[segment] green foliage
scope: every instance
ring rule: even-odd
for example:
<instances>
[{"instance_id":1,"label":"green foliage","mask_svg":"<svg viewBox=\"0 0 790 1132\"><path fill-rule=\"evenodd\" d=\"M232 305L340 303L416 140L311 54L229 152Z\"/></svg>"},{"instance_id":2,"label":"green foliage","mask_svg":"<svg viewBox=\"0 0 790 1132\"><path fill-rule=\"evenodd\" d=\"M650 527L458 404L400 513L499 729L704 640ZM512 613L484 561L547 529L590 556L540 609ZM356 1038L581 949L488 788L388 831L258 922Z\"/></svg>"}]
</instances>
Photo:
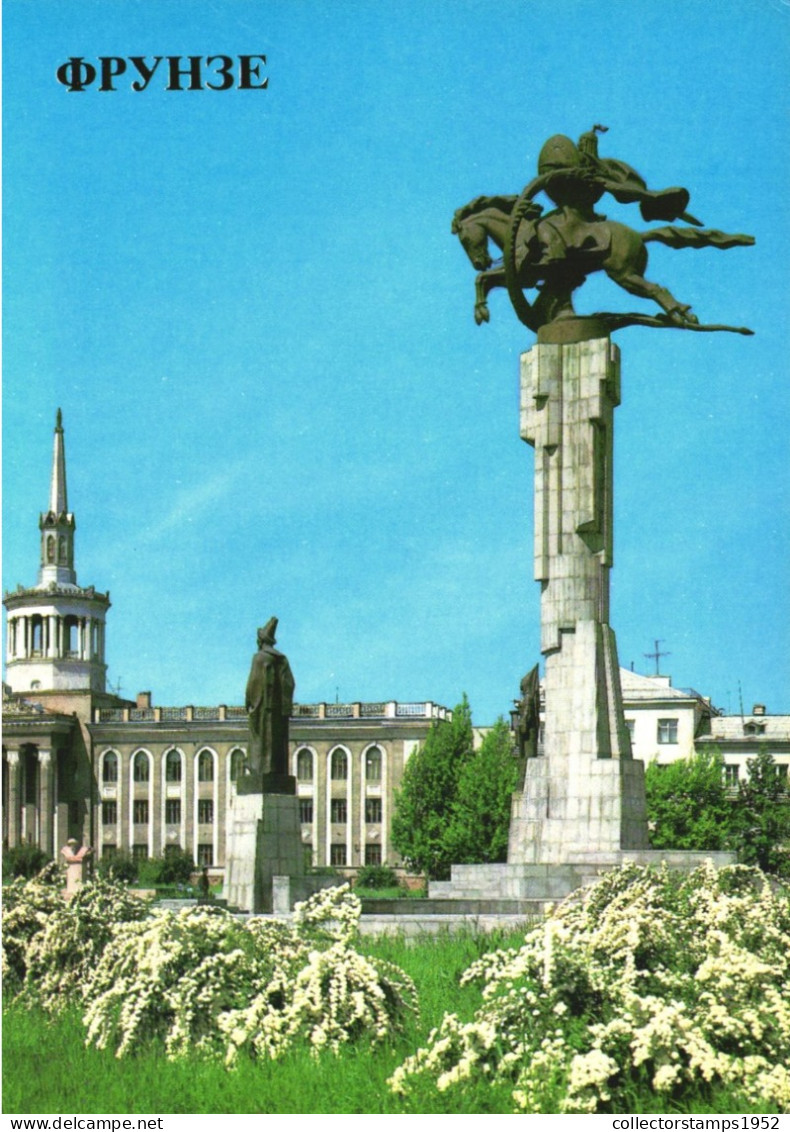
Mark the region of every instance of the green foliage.
<instances>
[{"instance_id":1,"label":"green foliage","mask_svg":"<svg viewBox=\"0 0 790 1132\"><path fill-rule=\"evenodd\" d=\"M37 875L46 865L50 860L49 855L35 845L29 844L24 844L3 851L3 876L31 878Z\"/></svg>"},{"instance_id":2,"label":"green foliage","mask_svg":"<svg viewBox=\"0 0 790 1132\"><path fill-rule=\"evenodd\" d=\"M398 878L395 870L388 866L383 865L368 865L361 867L358 871L355 884L355 888L359 887L377 890L398 887Z\"/></svg>"},{"instance_id":3,"label":"green foliage","mask_svg":"<svg viewBox=\"0 0 790 1132\"><path fill-rule=\"evenodd\" d=\"M140 863L138 878L141 885L148 886L187 884L196 868L192 855L180 848L172 847L161 857L147 858Z\"/></svg>"},{"instance_id":4,"label":"green foliage","mask_svg":"<svg viewBox=\"0 0 790 1132\"><path fill-rule=\"evenodd\" d=\"M651 847L657 849L720 850L730 848L732 837L733 808L725 787L722 756L717 750L704 750L689 758L664 765L653 762L646 768L645 783Z\"/></svg>"},{"instance_id":5,"label":"green foliage","mask_svg":"<svg viewBox=\"0 0 790 1132\"><path fill-rule=\"evenodd\" d=\"M129 852L119 852L109 856L102 856L95 864L96 875L106 880L118 883L133 883L137 881L139 870L138 862Z\"/></svg>"},{"instance_id":6,"label":"green foliage","mask_svg":"<svg viewBox=\"0 0 790 1132\"><path fill-rule=\"evenodd\" d=\"M759 866L763 871L790 877L790 790L786 773L782 773L769 752L761 746L755 756L747 761L748 775L746 780L739 782L738 795L734 805L733 839L741 861Z\"/></svg>"},{"instance_id":7,"label":"green foliage","mask_svg":"<svg viewBox=\"0 0 790 1132\"><path fill-rule=\"evenodd\" d=\"M518 763L514 756L510 728L501 717L484 738L480 748L460 769L456 795L446 833L446 840L451 860L457 863L503 862L507 860L508 841L512 793L516 789L518 777Z\"/></svg>"},{"instance_id":8,"label":"green foliage","mask_svg":"<svg viewBox=\"0 0 790 1132\"><path fill-rule=\"evenodd\" d=\"M647 768L645 778L651 844L653 848L737 851L740 863L757 866L767 873L790 876L790 792L787 778L768 751L762 747L747 762L748 776L739 782L736 797L725 788L722 756L716 748L704 749L689 759L661 766L653 762Z\"/></svg>"},{"instance_id":9,"label":"green foliage","mask_svg":"<svg viewBox=\"0 0 790 1132\"><path fill-rule=\"evenodd\" d=\"M433 879L449 878L452 852L447 840L447 827L457 794L459 777L464 767L473 757L473 738L471 712L466 695L454 710L452 721L440 720L433 723L423 745L411 755L405 766L400 790L397 795L392 824L392 842L411 870L427 873Z\"/></svg>"}]
</instances>

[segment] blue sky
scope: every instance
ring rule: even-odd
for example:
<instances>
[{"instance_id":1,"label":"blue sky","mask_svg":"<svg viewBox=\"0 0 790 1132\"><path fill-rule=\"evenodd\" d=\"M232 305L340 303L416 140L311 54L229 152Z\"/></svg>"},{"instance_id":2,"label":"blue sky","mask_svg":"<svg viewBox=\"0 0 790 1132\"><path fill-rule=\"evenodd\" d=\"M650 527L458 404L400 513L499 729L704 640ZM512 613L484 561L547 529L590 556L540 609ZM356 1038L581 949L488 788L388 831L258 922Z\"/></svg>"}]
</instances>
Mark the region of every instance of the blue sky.
<instances>
[{"instance_id":1,"label":"blue sky","mask_svg":"<svg viewBox=\"0 0 790 1132\"><path fill-rule=\"evenodd\" d=\"M621 332L623 403L617 413L612 617L622 665L651 673L653 640L662 639L662 670L733 711L757 701L790 712L790 388L787 356L790 223L785 201L790 164L790 5L784 0L549 0L326 1L322 0L4 0L4 587L36 582L39 512L46 508L54 410L63 407L79 581L112 591L107 637L110 681L128 695L149 687L159 704L240 702L258 625L276 614L302 700L432 699L451 706L467 691L478 724L508 711L523 673L539 658L539 588L532 578L532 452L518 436L518 356L533 343L501 293L492 297L490 325L473 324L473 271L449 229L453 210L479 193L518 192L535 173L536 156L547 136L609 125L600 153L632 163L653 187L684 184L706 225L756 235L754 249L676 251L651 245L650 273L708 321L749 325L756 337L629 329ZM54 74L69 56L266 54L267 91L166 91L157 76L146 91L68 92ZM594 280L579 295L577 309L650 309L606 280ZM639 228L638 210L606 199L601 209Z\"/></svg>"}]
</instances>

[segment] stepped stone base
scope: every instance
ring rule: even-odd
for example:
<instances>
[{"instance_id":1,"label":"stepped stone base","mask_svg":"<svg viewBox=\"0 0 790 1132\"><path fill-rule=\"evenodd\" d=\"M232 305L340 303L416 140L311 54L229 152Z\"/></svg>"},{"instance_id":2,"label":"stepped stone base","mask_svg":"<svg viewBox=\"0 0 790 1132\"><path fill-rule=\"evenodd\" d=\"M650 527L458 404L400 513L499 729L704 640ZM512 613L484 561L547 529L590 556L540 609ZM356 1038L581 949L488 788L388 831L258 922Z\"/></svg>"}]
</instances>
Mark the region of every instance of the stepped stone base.
<instances>
[{"instance_id":1,"label":"stepped stone base","mask_svg":"<svg viewBox=\"0 0 790 1132\"><path fill-rule=\"evenodd\" d=\"M473 900L559 901L581 887L594 883L602 873L629 863L656 867L664 863L671 869L690 870L710 859L717 868L736 863L736 854L725 852L698 852L675 850L621 850L612 852L570 852L565 862L463 865L452 865L450 881L430 881L429 900L468 901Z\"/></svg>"}]
</instances>

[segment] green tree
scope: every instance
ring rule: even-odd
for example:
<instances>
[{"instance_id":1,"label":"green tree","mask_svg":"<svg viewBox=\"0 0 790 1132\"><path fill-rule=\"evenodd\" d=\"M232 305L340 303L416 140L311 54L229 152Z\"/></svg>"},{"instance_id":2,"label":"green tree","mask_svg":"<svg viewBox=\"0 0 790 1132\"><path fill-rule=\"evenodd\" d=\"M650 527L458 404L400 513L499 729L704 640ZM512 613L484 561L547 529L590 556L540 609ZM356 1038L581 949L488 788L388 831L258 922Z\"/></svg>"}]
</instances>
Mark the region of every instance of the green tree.
<instances>
[{"instance_id":1,"label":"green tree","mask_svg":"<svg viewBox=\"0 0 790 1132\"><path fill-rule=\"evenodd\" d=\"M462 701L454 710L452 720L438 720L432 725L424 742L409 758L405 765L401 788L397 795L392 823L392 843L410 869L427 873L432 880L449 878L452 858L447 838L448 825L457 793L459 777L464 766L473 757L473 739L471 711L465 694Z\"/></svg>"},{"instance_id":2,"label":"green tree","mask_svg":"<svg viewBox=\"0 0 790 1132\"><path fill-rule=\"evenodd\" d=\"M459 863L505 862L507 857L512 795L517 786L519 766L513 751L513 742L508 724L501 717L484 738L480 748L462 768L459 775L456 797L447 834L447 839L452 861Z\"/></svg>"},{"instance_id":3,"label":"green tree","mask_svg":"<svg viewBox=\"0 0 790 1132\"><path fill-rule=\"evenodd\" d=\"M646 768L645 783L651 846L656 849L720 850L730 848L733 834L733 805L727 795L721 754L716 749L705 749L686 759L663 765L653 762Z\"/></svg>"},{"instance_id":4,"label":"green tree","mask_svg":"<svg viewBox=\"0 0 790 1132\"><path fill-rule=\"evenodd\" d=\"M755 756L747 761L748 777L739 784L737 799L733 802L734 820L734 842L741 863L758 865L764 872L790 876L790 794L786 767L777 765L773 757L765 747L759 747Z\"/></svg>"}]
</instances>

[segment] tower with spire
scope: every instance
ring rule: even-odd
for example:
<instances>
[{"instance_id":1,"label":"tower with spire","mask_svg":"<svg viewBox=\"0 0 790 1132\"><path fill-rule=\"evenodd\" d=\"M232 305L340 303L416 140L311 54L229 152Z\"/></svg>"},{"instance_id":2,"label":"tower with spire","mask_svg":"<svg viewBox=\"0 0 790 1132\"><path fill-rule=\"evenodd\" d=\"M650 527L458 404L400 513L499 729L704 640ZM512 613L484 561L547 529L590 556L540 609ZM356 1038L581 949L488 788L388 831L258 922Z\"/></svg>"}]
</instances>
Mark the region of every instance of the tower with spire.
<instances>
[{"instance_id":1,"label":"tower with spire","mask_svg":"<svg viewBox=\"0 0 790 1132\"><path fill-rule=\"evenodd\" d=\"M100 593L93 587L82 588L77 581L74 550L76 522L68 507L64 434L61 409L57 409L55 424L48 510L40 515L40 559L37 585L29 589L19 585L14 593L6 593L3 603L7 608L6 681L14 693L47 692L104 692L106 683L105 642L105 617L110 605L109 594Z\"/></svg>"}]
</instances>

